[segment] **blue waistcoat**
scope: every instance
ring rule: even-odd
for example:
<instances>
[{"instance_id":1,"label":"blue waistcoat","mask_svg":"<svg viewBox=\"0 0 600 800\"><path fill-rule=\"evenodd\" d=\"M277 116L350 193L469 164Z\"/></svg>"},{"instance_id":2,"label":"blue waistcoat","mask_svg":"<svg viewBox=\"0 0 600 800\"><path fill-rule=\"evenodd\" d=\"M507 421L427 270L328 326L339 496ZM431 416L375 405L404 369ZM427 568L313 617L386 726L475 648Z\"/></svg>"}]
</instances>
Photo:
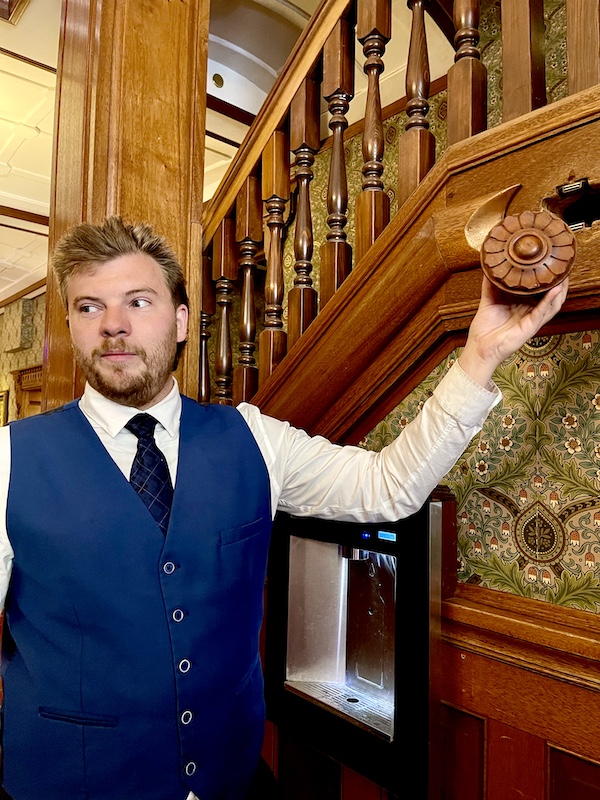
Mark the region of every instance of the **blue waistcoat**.
<instances>
[{"instance_id":1,"label":"blue waistcoat","mask_svg":"<svg viewBox=\"0 0 600 800\"><path fill-rule=\"evenodd\" d=\"M262 740L264 717L262 676L258 652L267 551L271 525L269 481L265 463L247 425L235 409L215 405L203 406L183 397L178 470L171 517L166 539L75 403L11 426L11 471L7 515L8 533L16 556L5 610L15 649L4 661L4 787L15 800L185 800L190 789L202 800L235 800L242 797L257 763Z\"/></svg>"}]
</instances>

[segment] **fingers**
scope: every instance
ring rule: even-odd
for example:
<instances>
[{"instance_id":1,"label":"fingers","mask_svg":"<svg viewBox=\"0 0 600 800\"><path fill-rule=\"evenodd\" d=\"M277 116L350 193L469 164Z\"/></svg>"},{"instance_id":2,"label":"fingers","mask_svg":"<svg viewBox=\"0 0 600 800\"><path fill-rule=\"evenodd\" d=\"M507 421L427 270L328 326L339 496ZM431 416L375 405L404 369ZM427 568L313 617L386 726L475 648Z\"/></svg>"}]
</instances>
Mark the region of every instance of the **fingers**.
<instances>
[{"instance_id":1,"label":"fingers","mask_svg":"<svg viewBox=\"0 0 600 800\"><path fill-rule=\"evenodd\" d=\"M539 302L537 309L542 319L540 323L540 327L555 316L561 308L566 298L568 290L568 277L562 282L554 287L545 294Z\"/></svg>"}]
</instances>

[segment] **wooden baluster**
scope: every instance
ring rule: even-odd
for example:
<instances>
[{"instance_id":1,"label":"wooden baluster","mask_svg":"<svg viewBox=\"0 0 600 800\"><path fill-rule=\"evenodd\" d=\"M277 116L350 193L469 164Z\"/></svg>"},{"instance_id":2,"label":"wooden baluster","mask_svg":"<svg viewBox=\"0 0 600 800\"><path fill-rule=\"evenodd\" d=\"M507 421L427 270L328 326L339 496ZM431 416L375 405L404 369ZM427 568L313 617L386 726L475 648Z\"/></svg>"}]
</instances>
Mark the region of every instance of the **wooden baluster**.
<instances>
[{"instance_id":1,"label":"wooden baluster","mask_svg":"<svg viewBox=\"0 0 600 800\"><path fill-rule=\"evenodd\" d=\"M266 205L269 234L267 253L267 272L265 286L265 311L264 328L259 339L260 358L259 363L259 382L260 386L269 377L286 354L287 334L283 329L282 306L284 285L282 259L282 230L284 226L284 210L290 194L290 185L289 146L287 136L281 131L274 131L263 153L262 160L262 195Z\"/></svg>"},{"instance_id":2,"label":"wooden baluster","mask_svg":"<svg viewBox=\"0 0 600 800\"><path fill-rule=\"evenodd\" d=\"M355 256L357 263L374 242L390 220L390 197L385 193L382 177L383 169L384 141L379 78L384 69L383 57L386 45L391 37L391 0L358 0L357 38L363 45L363 51L366 58L364 69L368 79L367 97L362 145L362 151L364 163L362 168L363 178L362 191L357 200L355 212Z\"/></svg>"},{"instance_id":3,"label":"wooden baluster","mask_svg":"<svg viewBox=\"0 0 600 800\"><path fill-rule=\"evenodd\" d=\"M251 176L246 179L244 186L238 195L236 206L236 238L240 248L240 265L243 276L242 297L239 330L240 343L238 364L234 369L233 396L234 404L251 399L258 387L258 370L254 354L255 350L256 320L254 279L256 268L255 257L263 235L262 222L262 203L260 182L257 177Z\"/></svg>"},{"instance_id":4,"label":"wooden baluster","mask_svg":"<svg viewBox=\"0 0 600 800\"><path fill-rule=\"evenodd\" d=\"M292 346L315 318L317 313L317 293L313 286L311 275L312 268L313 238L309 183L313 180L312 166L320 144L319 121L319 100L317 83L313 76L306 78L293 99L290 111L290 148L296 155L296 170L295 174L298 185L298 200L296 216L294 246L296 275L293 287L288 294L288 349Z\"/></svg>"},{"instance_id":5,"label":"wooden baluster","mask_svg":"<svg viewBox=\"0 0 600 800\"><path fill-rule=\"evenodd\" d=\"M234 284L238 273L235 249L235 224L233 219L227 218L222 221L213 240L213 262L212 277L216 284L216 304L221 308L218 322L215 367L215 393L218 404L232 405L232 352L230 328L230 314Z\"/></svg>"},{"instance_id":6,"label":"wooden baluster","mask_svg":"<svg viewBox=\"0 0 600 800\"><path fill-rule=\"evenodd\" d=\"M568 89L570 95L596 85L600 83L600 5L597 0L567 0L566 4L567 20L567 63Z\"/></svg>"},{"instance_id":7,"label":"wooden baluster","mask_svg":"<svg viewBox=\"0 0 600 800\"><path fill-rule=\"evenodd\" d=\"M503 122L513 119L546 104L544 45L544 31L543 0L502 0L501 5L502 35L502 62Z\"/></svg>"},{"instance_id":8,"label":"wooden baluster","mask_svg":"<svg viewBox=\"0 0 600 800\"><path fill-rule=\"evenodd\" d=\"M407 0L412 12L412 22L407 71L406 88L407 103L406 110L408 117L406 129L399 142L398 203L402 205L432 167L435 160L435 141L428 122L430 76L424 17L424 10L428 0Z\"/></svg>"},{"instance_id":9,"label":"wooden baluster","mask_svg":"<svg viewBox=\"0 0 600 800\"><path fill-rule=\"evenodd\" d=\"M329 124L333 138L327 197L328 225L327 241L322 244L320 251L320 304L321 310L352 270L352 249L346 240L348 193L343 139L348 123L345 116L354 93L354 32L350 18L341 18L328 38L323 51L323 74L322 93L327 102L331 116Z\"/></svg>"},{"instance_id":10,"label":"wooden baluster","mask_svg":"<svg viewBox=\"0 0 600 800\"><path fill-rule=\"evenodd\" d=\"M478 47L479 39L480 0L454 0L454 22L456 33L454 41L456 49L455 62L448 72L447 99L448 108L447 125L448 144L451 144L470 137L486 129L487 125L487 69L481 61Z\"/></svg>"},{"instance_id":11,"label":"wooden baluster","mask_svg":"<svg viewBox=\"0 0 600 800\"><path fill-rule=\"evenodd\" d=\"M213 316L216 310L214 285L212 281L212 273L210 257L203 256L201 263L200 288L200 331L199 336L200 340L199 369L199 401L205 403L210 402L211 391L210 382L210 370L208 352L208 341L210 337L209 327Z\"/></svg>"}]
</instances>

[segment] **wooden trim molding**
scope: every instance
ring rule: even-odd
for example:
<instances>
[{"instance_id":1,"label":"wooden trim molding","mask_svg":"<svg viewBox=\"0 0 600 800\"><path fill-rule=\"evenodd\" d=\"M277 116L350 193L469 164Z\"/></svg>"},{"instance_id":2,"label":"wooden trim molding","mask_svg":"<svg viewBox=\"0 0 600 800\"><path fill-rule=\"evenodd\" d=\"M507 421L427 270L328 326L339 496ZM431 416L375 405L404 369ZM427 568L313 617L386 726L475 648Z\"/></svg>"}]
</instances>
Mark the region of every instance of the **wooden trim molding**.
<instances>
[{"instance_id":1,"label":"wooden trim molding","mask_svg":"<svg viewBox=\"0 0 600 800\"><path fill-rule=\"evenodd\" d=\"M597 666L600 656L600 619L597 615L571 608L565 608L496 591L459 583L454 597L443 602L443 618L442 633L445 641L461 648L494 660L533 670L544 675L600 692L600 676Z\"/></svg>"},{"instance_id":2,"label":"wooden trim molding","mask_svg":"<svg viewBox=\"0 0 600 800\"><path fill-rule=\"evenodd\" d=\"M0 308L4 307L46 286L47 278L43 278L33 284L3 300L0 300Z\"/></svg>"},{"instance_id":3,"label":"wooden trim molding","mask_svg":"<svg viewBox=\"0 0 600 800\"><path fill-rule=\"evenodd\" d=\"M10 218L41 225L48 227L49 225L49 217L47 216L38 214L7 206L0 205L0 216L4 216Z\"/></svg>"},{"instance_id":4,"label":"wooden trim molding","mask_svg":"<svg viewBox=\"0 0 600 800\"><path fill-rule=\"evenodd\" d=\"M549 745L570 751L583 758L598 760L598 742L600 738L600 717L592 712L600 690L600 677L597 666L600 655L600 619L595 615L575 609L557 607L538 601L463 584L458 586L455 597L442 603L441 698L444 703L493 724L501 723L547 741Z\"/></svg>"},{"instance_id":5,"label":"wooden trim molding","mask_svg":"<svg viewBox=\"0 0 600 800\"><path fill-rule=\"evenodd\" d=\"M29 2L29 0L0 0L0 19L11 23L16 25L18 21Z\"/></svg>"}]
</instances>

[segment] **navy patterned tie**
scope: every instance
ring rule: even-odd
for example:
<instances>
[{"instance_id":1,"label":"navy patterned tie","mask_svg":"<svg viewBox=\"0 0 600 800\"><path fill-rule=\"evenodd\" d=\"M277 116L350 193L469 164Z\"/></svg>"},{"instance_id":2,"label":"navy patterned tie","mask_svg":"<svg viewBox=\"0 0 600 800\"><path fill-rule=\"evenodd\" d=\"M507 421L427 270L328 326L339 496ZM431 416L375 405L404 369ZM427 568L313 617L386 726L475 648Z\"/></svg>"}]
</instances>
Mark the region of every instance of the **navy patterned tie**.
<instances>
[{"instance_id":1,"label":"navy patterned tie","mask_svg":"<svg viewBox=\"0 0 600 800\"><path fill-rule=\"evenodd\" d=\"M154 432L157 420L149 414L141 413L134 417L124 426L138 438L138 445L131 471L130 482L137 492L162 530L165 535L167 530L173 496L173 489L166 459L155 443Z\"/></svg>"}]
</instances>

